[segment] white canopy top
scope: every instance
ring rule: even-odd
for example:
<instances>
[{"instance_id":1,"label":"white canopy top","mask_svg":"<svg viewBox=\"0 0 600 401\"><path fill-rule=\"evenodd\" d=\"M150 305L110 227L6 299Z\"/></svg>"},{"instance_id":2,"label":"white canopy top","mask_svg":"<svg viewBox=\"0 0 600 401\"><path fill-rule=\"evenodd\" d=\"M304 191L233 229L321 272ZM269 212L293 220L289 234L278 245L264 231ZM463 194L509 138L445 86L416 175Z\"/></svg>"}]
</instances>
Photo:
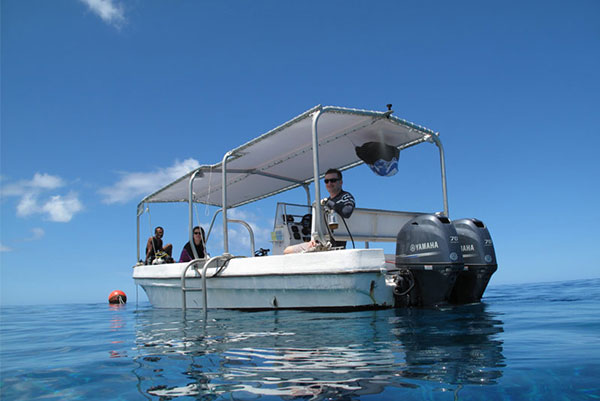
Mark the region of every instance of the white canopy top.
<instances>
[{"instance_id":1,"label":"white canopy top","mask_svg":"<svg viewBox=\"0 0 600 401\"><path fill-rule=\"evenodd\" d=\"M438 141L437 133L391 115L391 111L383 112L361 110L327 106L316 106L282 125L231 151L226 163L227 207L232 208L277 194L309 183L314 180L312 143L313 139L312 127L314 115L321 110L317 127L320 177L330 168L347 169L363 163L356 153L355 148L367 142L381 142L402 149L427 141ZM193 201L204 204L222 206L222 162L201 166L143 199L140 203L159 202L189 202L189 178L196 173L193 185Z\"/></svg>"}]
</instances>

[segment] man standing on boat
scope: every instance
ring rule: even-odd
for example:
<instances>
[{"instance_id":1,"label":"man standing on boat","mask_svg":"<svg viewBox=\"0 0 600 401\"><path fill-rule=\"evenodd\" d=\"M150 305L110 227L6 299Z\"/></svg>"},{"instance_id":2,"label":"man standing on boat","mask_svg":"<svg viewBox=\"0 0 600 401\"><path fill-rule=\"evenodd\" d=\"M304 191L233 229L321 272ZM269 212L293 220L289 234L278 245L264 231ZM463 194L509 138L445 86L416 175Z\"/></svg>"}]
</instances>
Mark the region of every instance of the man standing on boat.
<instances>
[{"instance_id":1,"label":"man standing on boat","mask_svg":"<svg viewBox=\"0 0 600 401\"><path fill-rule=\"evenodd\" d=\"M146 264L151 264L158 254L163 252L167 254L169 258L171 258L172 252L172 244L168 244L163 247L162 238L164 234L164 229L159 226L155 228L155 235L149 238L147 243L146 250Z\"/></svg>"},{"instance_id":2,"label":"man standing on boat","mask_svg":"<svg viewBox=\"0 0 600 401\"><path fill-rule=\"evenodd\" d=\"M326 173L324 179L327 191L329 192L330 196L322 201L323 204L333 210L345 219L350 217L355 207L355 199L350 193L342 189L342 184L343 184L341 171L334 169L329 169ZM346 241L336 241L331 245L334 247L346 247Z\"/></svg>"}]
</instances>

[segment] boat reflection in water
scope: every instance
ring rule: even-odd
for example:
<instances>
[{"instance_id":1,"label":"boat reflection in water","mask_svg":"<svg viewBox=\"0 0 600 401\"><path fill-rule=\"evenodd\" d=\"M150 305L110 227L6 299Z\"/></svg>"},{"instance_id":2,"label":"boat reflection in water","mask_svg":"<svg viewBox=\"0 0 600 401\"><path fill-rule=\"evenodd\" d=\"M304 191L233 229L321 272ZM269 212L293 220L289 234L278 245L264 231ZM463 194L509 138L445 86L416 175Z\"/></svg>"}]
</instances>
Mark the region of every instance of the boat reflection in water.
<instances>
[{"instance_id":1,"label":"boat reflection in water","mask_svg":"<svg viewBox=\"0 0 600 401\"><path fill-rule=\"evenodd\" d=\"M502 376L501 368L505 367L502 352L502 341L497 338L497 334L503 331L501 320L485 311L486 304L474 304L456 308L452 312L436 310L408 309L396 311L398 316L393 323L392 333L399 339L405 354L405 369L398 373L403 377L434 381L452 384L495 384L496 380Z\"/></svg>"},{"instance_id":2,"label":"boat reflection in water","mask_svg":"<svg viewBox=\"0 0 600 401\"><path fill-rule=\"evenodd\" d=\"M310 399L348 399L363 395L386 393L418 398L428 391L458 391L467 385L490 385L501 377L504 364L500 336L503 324L497 315L486 311L486 304L476 304L444 309L407 309L342 313L315 313L292 311L275 311L256 313L245 313L229 311L215 311L205 324L201 312L152 309L137 311L137 368L134 372L138 379L140 392L166 399L183 396L209 399L226 397L241 398L273 397L286 399L298 397Z\"/></svg>"}]
</instances>

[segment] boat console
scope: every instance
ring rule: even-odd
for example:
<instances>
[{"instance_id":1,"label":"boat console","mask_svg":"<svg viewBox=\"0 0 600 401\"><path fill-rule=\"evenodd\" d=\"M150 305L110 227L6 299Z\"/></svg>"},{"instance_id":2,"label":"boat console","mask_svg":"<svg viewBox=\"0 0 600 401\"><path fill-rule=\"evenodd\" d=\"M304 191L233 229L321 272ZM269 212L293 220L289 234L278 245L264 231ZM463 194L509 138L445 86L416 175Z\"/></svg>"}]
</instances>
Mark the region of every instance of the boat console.
<instances>
[{"instance_id":1,"label":"boat console","mask_svg":"<svg viewBox=\"0 0 600 401\"><path fill-rule=\"evenodd\" d=\"M274 223L274 229L271 236L273 255L282 255L285 248L291 245L295 245L303 242L307 242L311 240L312 218L311 207L307 205L302 205L286 203L277 203L276 212Z\"/></svg>"}]
</instances>

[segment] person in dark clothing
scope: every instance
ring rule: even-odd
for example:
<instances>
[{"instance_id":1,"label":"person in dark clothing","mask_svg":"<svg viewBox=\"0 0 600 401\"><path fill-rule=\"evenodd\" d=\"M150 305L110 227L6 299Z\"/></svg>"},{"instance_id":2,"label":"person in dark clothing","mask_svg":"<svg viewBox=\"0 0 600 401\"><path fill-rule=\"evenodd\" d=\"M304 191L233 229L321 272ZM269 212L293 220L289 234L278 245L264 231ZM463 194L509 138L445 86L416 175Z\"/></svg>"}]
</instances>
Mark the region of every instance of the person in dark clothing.
<instances>
[{"instance_id":1,"label":"person in dark clothing","mask_svg":"<svg viewBox=\"0 0 600 401\"><path fill-rule=\"evenodd\" d=\"M327 191L329 192L330 196L324 200L324 204L328 207L333 210L341 216L346 219L350 217L355 207L355 201L353 196L349 192L342 190L342 184L343 184L341 171L334 169L329 169L326 173L324 179ZM335 241L332 245L335 247L346 247L346 241Z\"/></svg>"},{"instance_id":2,"label":"person in dark clothing","mask_svg":"<svg viewBox=\"0 0 600 401\"><path fill-rule=\"evenodd\" d=\"M342 190L342 173L336 169L329 169L326 173L324 179L325 184L330 196L322 200L321 204L326 206L333 210L345 219L350 217L355 207L355 201L353 196L349 192ZM288 254L310 252L316 248L318 244L315 239L309 240L311 241L289 246L284 249L284 254ZM333 247L346 247L346 241L334 241L332 244Z\"/></svg>"},{"instance_id":3,"label":"person in dark clothing","mask_svg":"<svg viewBox=\"0 0 600 401\"><path fill-rule=\"evenodd\" d=\"M193 228L193 238L194 246L197 252L198 258L205 258L205 251L204 247L205 239L205 232L201 227L197 226ZM193 250L189 241L188 241L182 250L180 257L179 262L188 262L194 259L194 255Z\"/></svg>"},{"instance_id":4,"label":"person in dark clothing","mask_svg":"<svg viewBox=\"0 0 600 401\"><path fill-rule=\"evenodd\" d=\"M336 169L331 169L326 172L324 180L327 189L330 195L329 197L325 199L325 204L330 208L336 211L337 213L345 218L349 218L354 210L355 204L354 197L349 192L342 190L342 173Z\"/></svg>"},{"instance_id":5,"label":"person in dark clothing","mask_svg":"<svg viewBox=\"0 0 600 401\"><path fill-rule=\"evenodd\" d=\"M154 259L159 252L163 252L167 254L170 259L172 255L172 244L168 244L163 247L163 243L162 238L164 234L164 229L159 226L155 228L155 235L149 238L147 243L146 250L146 264L151 264Z\"/></svg>"}]
</instances>

